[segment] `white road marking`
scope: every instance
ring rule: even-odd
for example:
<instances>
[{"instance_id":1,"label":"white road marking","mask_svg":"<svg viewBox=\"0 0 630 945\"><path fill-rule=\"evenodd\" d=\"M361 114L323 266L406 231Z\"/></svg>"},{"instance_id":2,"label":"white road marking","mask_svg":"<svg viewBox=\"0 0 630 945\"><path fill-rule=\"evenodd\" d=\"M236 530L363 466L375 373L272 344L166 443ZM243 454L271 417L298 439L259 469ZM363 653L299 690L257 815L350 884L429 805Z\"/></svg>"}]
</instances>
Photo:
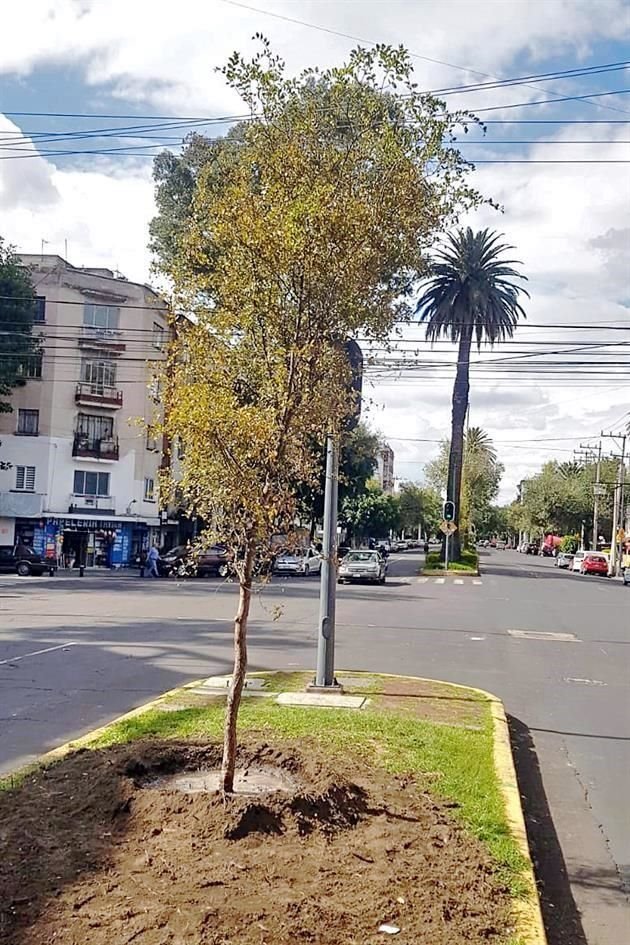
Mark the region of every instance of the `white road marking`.
<instances>
[{"instance_id":1,"label":"white road marking","mask_svg":"<svg viewBox=\"0 0 630 945\"><path fill-rule=\"evenodd\" d=\"M0 665L17 662L29 657L40 655L57 650L64 649L80 644L76 643L70 642L20 655L10 659L0 660Z\"/></svg>"},{"instance_id":2,"label":"white road marking","mask_svg":"<svg viewBox=\"0 0 630 945\"><path fill-rule=\"evenodd\" d=\"M417 579L417 583L422 584L427 583L429 579L427 578L429 577L420 577Z\"/></svg>"},{"instance_id":3,"label":"white road marking","mask_svg":"<svg viewBox=\"0 0 630 945\"><path fill-rule=\"evenodd\" d=\"M474 578L472 582L474 586L475 585L481 585L483 584L482 580L475 579Z\"/></svg>"},{"instance_id":4,"label":"white road marking","mask_svg":"<svg viewBox=\"0 0 630 945\"><path fill-rule=\"evenodd\" d=\"M472 641L482 641L486 639L485 636L472 636L468 638Z\"/></svg>"},{"instance_id":5,"label":"white road marking","mask_svg":"<svg viewBox=\"0 0 630 945\"><path fill-rule=\"evenodd\" d=\"M436 578L434 583L437 584L444 584L445 582L445 578L443 577L438 577L440 578Z\"/></svg>"},{"instance_id":6,"label":"white road marking","mask_svg":"<svg viewBox=\"0 0 630 945\"><path fill-rule=\"evenodd\" d=\"M581 642L573 633L560 633L537 631L513 630L508 629L508 634L515 638L536 640L552 642Z\"/></svg>"},{"instance_id":7,"label":"white road marking","mask_svg":"<svg viewBox=\"0 0 630 945\"><path fill-rule=\"evenodd\" d=\"M566 677L564 681L571 684L580 684L594 686L606 686L607 684L606 682L595 679L581 678Z\"/></svg>"},{"instance_id":8,"label":"white road marking","mask_svg":"<svg viewBox=\"0 0 630 945\"><path fill-rule=\"evenodd\" d=\"M455 579L454 582L455 585L463 585L464 583L465 582L461 579Z\"/></svg>"}]
</instances>

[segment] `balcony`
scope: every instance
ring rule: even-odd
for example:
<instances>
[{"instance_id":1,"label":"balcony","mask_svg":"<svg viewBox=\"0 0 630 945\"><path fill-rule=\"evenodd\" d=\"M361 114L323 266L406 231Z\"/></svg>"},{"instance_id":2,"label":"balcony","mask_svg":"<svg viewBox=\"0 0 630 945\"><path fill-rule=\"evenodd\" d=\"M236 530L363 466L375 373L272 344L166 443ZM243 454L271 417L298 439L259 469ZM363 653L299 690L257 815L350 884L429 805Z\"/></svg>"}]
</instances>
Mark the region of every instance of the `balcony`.
<instances>
[{"instance_id":1,"label":"balcony","mask_svg":"<svg viewBox=\"0 0 630 945\"><path fill-rule=\"evenodd\" d=\"M126 345L122 339L122 332L114 329L105 329L82 325L78 341L80 348L101 352L106 352L111 355L120 354L126 350Z\"/></svg>"},{"instance_id":2,"label":"balcony","mask_svg":"<svg viewBox=\"0 0 630 945\"><path fill-rule=\"evenodd\" d=\"M112 437L105 439L95 439L81 433L76 433L74 437L72 456L77 457L91 458L114 461L119 459L119 446L117 437Z\"/></svg>"},{"instance_id":3,"label":"balcony","mask_svg":"<svg viewBox=\"0 0 630 945\"><path fill-rule=\"evenodd\" d=\"M75 401L77 405L84 406L91 406L110 407L117 410L123 406L123 391L117 388L103 385L83 382L79 382L76 386L75 395Z\"/></svg>"},{"instance_id":4,"label":"balcony","mask_svg":"<svg viewBox=\"0 0 630 945\"><path fill-rule=\"evenodd\" d=\"M70 497L70 503L68 511L70 514L74 513L107 514L111 515L115 513L116 505L114 496L99 496L72 494Z\"/></svg>"}]
</instances>

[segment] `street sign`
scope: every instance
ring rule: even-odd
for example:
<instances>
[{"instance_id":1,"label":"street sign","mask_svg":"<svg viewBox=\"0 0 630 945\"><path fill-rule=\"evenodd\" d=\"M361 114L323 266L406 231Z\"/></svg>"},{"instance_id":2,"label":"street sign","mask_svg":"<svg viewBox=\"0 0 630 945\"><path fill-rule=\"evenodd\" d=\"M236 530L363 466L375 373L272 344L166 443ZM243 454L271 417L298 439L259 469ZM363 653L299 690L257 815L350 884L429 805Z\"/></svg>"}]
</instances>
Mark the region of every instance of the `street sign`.
<instances>
[{"instance_id":1,"label":"street sign","mask_svg":"<svg viewBox=\"0 0 630 945\"><path fill-rule=\"evenodd\" d=\"M594 495L599 496L604 496L607 494L607 490L606 486L598 483L596 483L593 488Z\"/></svg>"},{"instance_id":2,"label":"street sign","mask_svg":"<svg viewBox=\"0 0 630 945\"><path fill-rule=\"evenodd\" d=\"M457 531L457 526L454 522L450 521L443 520L439 526L440 530L446 535L450 535Z\"/></svg>"}]
</instances>

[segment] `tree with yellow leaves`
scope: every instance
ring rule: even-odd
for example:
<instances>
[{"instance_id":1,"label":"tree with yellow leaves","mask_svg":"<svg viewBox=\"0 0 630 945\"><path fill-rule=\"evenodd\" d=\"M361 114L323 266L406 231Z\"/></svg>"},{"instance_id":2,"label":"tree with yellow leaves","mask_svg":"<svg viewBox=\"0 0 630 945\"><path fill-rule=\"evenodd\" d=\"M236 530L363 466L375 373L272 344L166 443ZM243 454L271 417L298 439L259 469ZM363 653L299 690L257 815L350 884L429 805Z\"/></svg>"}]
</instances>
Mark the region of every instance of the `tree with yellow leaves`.
<instances>
[{"instance_id":1,"label":"tree with yellow leaves","mask_svg":"<svg viewBox=\"0 0 630 945\"><path fill-rule=\"evenodd\" d=\"M406 50L381 46L355 50L343 67L287 78L284 66L261 37L262 49L250 62L235 53L223 71L229 85L240 93L252 115L226 140L207 148L208 159L197 168L184 212L171 230L162 269L172 279L176 308L191 313L170 347L162 382L165 435L184 446L180 471L162 484L168 493L177 490L191 512L208 521L208 537L227 543L236 569L240 590L234 637L234 669L227 702L222 779L224 793L233 792L236 752L236 722L247 666L247 626L255 561L269 555L273 535L290 533L296 520L296 484L315 485L319 471L317 447L327 433L339 433L355 407L343 345L347 338L385 339L396 322L411 317L410 297L417 277L425 273L426 252L458 213L481 199L464 181L468 167L452 143L455 130L468 117L446 113L443 103L416 91ZM160 220L160 238L169 231L169 220Z\"/></svg>"}]
</instances>

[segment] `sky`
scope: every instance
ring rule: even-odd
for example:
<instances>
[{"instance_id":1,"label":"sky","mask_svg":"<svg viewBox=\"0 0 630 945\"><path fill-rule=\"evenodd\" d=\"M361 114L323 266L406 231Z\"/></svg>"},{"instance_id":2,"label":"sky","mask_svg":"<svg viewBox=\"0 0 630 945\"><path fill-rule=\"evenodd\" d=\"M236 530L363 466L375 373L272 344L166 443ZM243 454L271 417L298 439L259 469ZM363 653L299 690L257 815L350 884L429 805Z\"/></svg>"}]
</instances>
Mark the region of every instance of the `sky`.
<instances>
[{"instance_id":1,"label":"sky","mask_svg":"<svg viewBox=\"0 0 630 945\"><path fill-rule=\"evenodd\" d=\"M630 341L630 73L627 65L630 36L630 6L623 0L280 0L178 0L177 4L163 0L26 0L3 9L3 50L0 62L0 235L23 252L65 253L73 265L107 266L139 281L151 281L147 225L154 212L151 155L166 144L176 149L183 133L181 119L215 120L197 127L215 136L230 126L215 119L244 112L242 104L217 71L233 50L253 54L255 33L264 32L293 75L310 66L326 67L343 62L353 47L378 42L403 43L412 55L418 87L429 90L591 68L591 74L532 80L507 87L448 93L448 107L469 109L488 122L486 135L473 134L461 150L476 166L471 182L502 208L477 211L461 223L502 231L528 277L527 323L517 329L514 342L473 356L469 423L490 433L506 469L499 500L512 501L519 481L531 475L548 459L570 460L581 443L593 442L602 429L623 428L630 417L630 391L624 348ZM449 430L454 355L444 343L431 350L419 328L407 328L396 346L406 365L365 378L365 418L386 437L396 454L395 473L400 480L418 480ZM588 362L561 373L540 367L542 351L565 352L545 358ZM153 138L122 137L141 124ZM488 361L501 358L503 367L490 367Z\"/></svg>"}]
</instances>

